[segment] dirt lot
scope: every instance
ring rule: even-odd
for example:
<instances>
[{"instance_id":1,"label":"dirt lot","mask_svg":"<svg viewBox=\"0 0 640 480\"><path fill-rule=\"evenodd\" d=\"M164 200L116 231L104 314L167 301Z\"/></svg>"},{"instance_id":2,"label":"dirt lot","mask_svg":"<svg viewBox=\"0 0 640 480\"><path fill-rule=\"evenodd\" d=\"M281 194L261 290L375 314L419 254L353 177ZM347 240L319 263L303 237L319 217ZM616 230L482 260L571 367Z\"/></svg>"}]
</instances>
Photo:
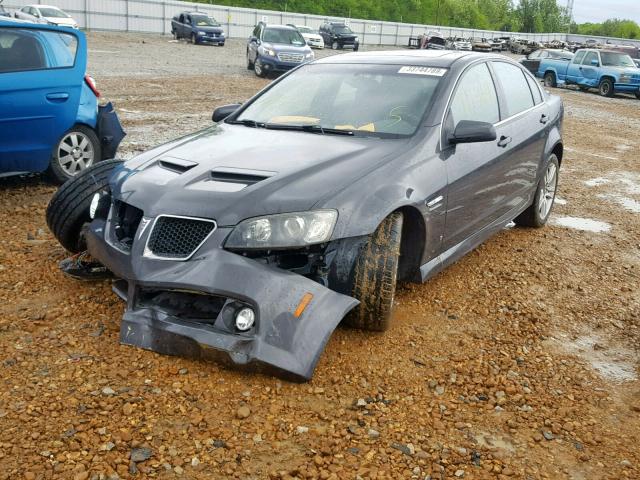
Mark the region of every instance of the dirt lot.
<instances>
[{"instance_id":1,"label":"dirt lot","mask_svg":"<svg viewBox=\"0 0 640 480\"><path fill-rule=\"evenodd\" d=\"M334 333L310 384L291 384L269 377L228 371L216 364L166 357L117 343L122 306L106 283L80 283L61 276L56 263L66 255L45 228L44 211L53 188L38 177L0 180L0 478L102 479L107 478L396 478L640 479L640 288L640 101L629 98L606 99L580 92L553 90L565 100L565 151L559 195L550 226L540 230L509 228L425 285L402 285L391 331L378 335L340 328ZM159 142L207 125L214 106L247 98L268 83L244 69L243 42L231 42L224 49L177 44L160 37L94 34L90 36L90 70L104 94L114 101L129 134L121 150L128 157Z\"/></svg>"}]
</instances>

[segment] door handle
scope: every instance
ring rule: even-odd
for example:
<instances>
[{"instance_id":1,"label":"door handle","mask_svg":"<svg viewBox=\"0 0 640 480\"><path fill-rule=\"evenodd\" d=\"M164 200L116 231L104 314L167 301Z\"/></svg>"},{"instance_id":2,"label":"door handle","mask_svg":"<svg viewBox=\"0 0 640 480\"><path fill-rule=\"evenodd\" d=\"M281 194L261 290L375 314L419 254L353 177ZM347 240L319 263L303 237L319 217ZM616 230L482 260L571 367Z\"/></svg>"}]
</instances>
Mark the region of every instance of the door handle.
<instances>
[{"instance_id":1,"label":"door handle","mask_svg":"<svg viewBox=\"0 0 640 480\"><path fill-rule=\"evenodd\" d=\"M512 139L513 138L509 137L503 135L500 138L497 145L504 148L505 147L510 143L511 143Z\"/></svg>"},{"instance_id":2,"label":"door handle","mask_svg":"<svg viewBox=\"0 0 640 480\"><path fill-rule=\"evenodd\" d=\"M548 116L546 114L542 114L540 119L540 123L545 124L548 122Z\"/></svg>"},{"instance_id":3,"label":"door handle","mask_svg":"<svg viewBox=\"0 0 640 480\"><path fill-rule=\"evenodd\" d=\"M63 102L69 99L69 94L64 92L60 92L58 93L51 93L46 95L47 100L53 101L56 102Z\"/></svg>"}]
</instances>

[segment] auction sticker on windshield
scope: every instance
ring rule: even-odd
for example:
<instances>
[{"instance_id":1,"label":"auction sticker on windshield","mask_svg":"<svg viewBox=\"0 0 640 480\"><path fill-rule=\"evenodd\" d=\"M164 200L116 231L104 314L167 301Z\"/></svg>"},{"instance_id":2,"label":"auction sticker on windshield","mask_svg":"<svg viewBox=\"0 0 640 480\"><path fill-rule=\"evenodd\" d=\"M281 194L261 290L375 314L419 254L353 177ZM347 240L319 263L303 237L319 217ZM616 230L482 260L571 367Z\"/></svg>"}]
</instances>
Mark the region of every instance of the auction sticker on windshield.
<instances>
[{"instance_id":1,"label":"auction sticker on windshield","mask_svg":"<svg viewBox=\"0 0 640 480\"><path fill-rule=\"evenodd\" d=\"M443 76L447 72L446 68L427 67L413 66L404 66L399 69L398 73L407 74L425 75L432 76Z\"/></svg>"}]
</instances>

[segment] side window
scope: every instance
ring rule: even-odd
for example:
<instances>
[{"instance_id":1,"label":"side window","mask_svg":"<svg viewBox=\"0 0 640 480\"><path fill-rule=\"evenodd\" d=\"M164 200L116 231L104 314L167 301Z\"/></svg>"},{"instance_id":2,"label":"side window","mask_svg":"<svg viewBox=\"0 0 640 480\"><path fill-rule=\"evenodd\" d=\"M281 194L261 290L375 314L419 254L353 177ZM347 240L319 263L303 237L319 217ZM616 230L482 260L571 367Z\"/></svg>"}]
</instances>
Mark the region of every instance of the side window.
<instances>
[{"instance_id":1,"label":"side window","mask_svg":"<svg viewBox=\"0 0 640 480\"><path fill-rule=\"evenodd\" d=\"M502 87L504 94L506 106L506 114L504 118L510 117L530 108L534 106L532 94L524 73L521 68L505 62L495 61L492 63L496 76Z\"/></svg>"},{"instance_id":2,"label":"side window","mask_svg":"<svg viewBox=\"0 0 640 480\"><path fill-rule=\"evenodd\" d=\"M495 88L490 72L486 63L473 66L464 73L457 86L449 108L449 116L448 120L454 128L461 120L467 120L480 121L492 123L498 123L500 115L497 96Z\"/></svg>"},{"instance_id":3,"label":"side window","mask_svg":"<svg viewBox=\"0 0 640 480\"><path fill-rule=\"evenodd\" d=\"M582 63L585 65L591 65L592 61L595 60L597 61L599 66L599 61L598 54L595 52L588 52L585 57Z\"/></svg>"},{"instance_id":4,"label":"side window","mask_svg":"<svg viewBox=\"0 0 640 480\"><path fill-rule=\"evenodd\" d=\"M577 53L576 54L574 57L573 62L575 64L580 64L585 55L586 52L585 51L581 51Z\"/></svg>"},{"instance_id":5,"label":"side window","mask_svg":"<svg viewBox=\"0 0 640 480\"><path fill-rule=\"evenodd\" d=\"M542 97L537 81L533 79L530 75L525 75L525 77L528 83L530 88L536 105L541 103L542 101Z\"/></svg>"}]
</instances>

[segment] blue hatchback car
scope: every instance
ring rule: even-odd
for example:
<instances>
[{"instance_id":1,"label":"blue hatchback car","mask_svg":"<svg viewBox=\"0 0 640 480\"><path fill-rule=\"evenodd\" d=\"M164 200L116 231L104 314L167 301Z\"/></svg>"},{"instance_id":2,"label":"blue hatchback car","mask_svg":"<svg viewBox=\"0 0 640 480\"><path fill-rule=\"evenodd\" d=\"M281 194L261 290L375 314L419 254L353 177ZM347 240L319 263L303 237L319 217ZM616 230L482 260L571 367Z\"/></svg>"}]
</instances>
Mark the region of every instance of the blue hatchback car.
<instances>
[{"instance_id":1,"label":"blue hatchback car","mask_svg":"<svg viewBox=\"0 0 640 480\"><path fill-rule=\"evenodd\" d=\"M112 158L124 134L112 105L98 106L99 94L91 77L86 75L87 53L86 37L83 33L69 28L27 23L0 17L0 176L32 172L48 172L54 180L61 183L73 177L89 166L106 158Z\"/></svg>"}]
</instances>

